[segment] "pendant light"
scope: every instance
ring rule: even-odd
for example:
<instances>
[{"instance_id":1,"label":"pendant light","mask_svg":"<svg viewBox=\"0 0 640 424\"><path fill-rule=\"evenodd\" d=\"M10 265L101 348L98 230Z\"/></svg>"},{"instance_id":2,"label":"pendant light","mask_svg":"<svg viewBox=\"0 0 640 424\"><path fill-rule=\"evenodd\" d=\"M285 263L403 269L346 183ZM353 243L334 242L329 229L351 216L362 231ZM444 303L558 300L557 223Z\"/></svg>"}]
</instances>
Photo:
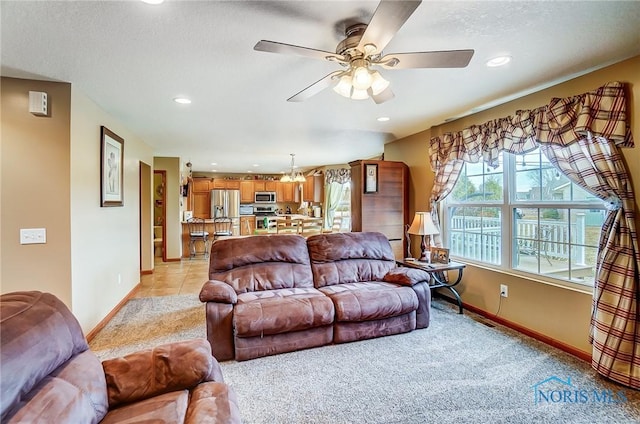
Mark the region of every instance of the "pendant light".
<instances>
[{"instance_id":1,"label":"pendant light","mask_svg":"<svg viewBox=\"0 0 640 424\"><path fill-rule=\"evenodd\" d=\"M305 182L306 178L299 172L295 172L295 155L296 154L292 153L290 154L291 158L291 165L290 174L286 174L281 177L280 182Z\"/></svg>"}]
</instances>

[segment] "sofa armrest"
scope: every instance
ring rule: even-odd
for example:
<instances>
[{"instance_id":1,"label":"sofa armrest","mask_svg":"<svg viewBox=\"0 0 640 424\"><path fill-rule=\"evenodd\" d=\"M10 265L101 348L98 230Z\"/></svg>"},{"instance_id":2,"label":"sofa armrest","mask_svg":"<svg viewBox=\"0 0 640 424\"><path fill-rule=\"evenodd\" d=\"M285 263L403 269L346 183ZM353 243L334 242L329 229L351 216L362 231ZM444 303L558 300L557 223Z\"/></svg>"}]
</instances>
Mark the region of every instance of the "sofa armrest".
<instances>
[{"instance_id":1,"label":"sofa armrest","mask_svg":"<svg viewBox=\"0 0 640 424\"><path fill-rule=\"evenodd\" d=\"M173 391L193 388L203 381L216 381L223 382L221 369L216 359L212 356L209 343L203 338L160 345L154 348L133 353L120 358L109 359L102 362L107 384L108 399L110 408L123 404L137 401Z\"/></svg>"},{"instance_id":2,"label":"sofa armrest","mask_svg":"<svg viewBox=\"0 0 640 424\"><path fill-rule=\"evenodd\" d=\"M420 282L429 281L431 277L429 273L426 271L418 269L404 267L392 268L383 278L383 281L411 287Z\"/></svg>"},{"instance_id":3,"label":"sofa armrest","mask_svg":"<svg viewBox=\"0 0 640 424\"><path fill-rule=\"evenodd\" d=\"M233 304L237 304L237 294L234 289L230 285L218 280L210 280L204 284L199 295L200 302L213 302Z\"/></svg>"}]
</instances>

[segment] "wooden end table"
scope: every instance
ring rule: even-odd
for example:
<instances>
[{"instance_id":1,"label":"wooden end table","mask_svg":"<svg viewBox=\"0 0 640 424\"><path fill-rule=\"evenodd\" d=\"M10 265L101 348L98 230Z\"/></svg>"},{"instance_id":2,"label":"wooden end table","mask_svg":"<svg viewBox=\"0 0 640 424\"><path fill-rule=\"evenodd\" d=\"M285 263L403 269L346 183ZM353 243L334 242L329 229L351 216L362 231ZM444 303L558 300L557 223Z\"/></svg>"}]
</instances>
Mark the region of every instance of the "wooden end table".
<instances>
[{"instance_id":1,"label":"wooden end table","mask_svg":"<svg viewBox=\"0 0 640 424\"><path fill-rule=\"evenodd\" d=\"M459 309L459 314L463 314L463 305L460 295L454 287L459 284L462 278L463 271L466 266L465 264L452 261L446 264L440 263L429 263L416 260L410 261L412 260L397 260L396 262L399 266L403 266L411 268L420 269L426 271L430 274L431 278L429 285L431 289L444 288L450 291L456 299ZM454 271L457 270L458 274L457 278L453 283L447 282L443 272Z\"/></svg>"}]
</instances>

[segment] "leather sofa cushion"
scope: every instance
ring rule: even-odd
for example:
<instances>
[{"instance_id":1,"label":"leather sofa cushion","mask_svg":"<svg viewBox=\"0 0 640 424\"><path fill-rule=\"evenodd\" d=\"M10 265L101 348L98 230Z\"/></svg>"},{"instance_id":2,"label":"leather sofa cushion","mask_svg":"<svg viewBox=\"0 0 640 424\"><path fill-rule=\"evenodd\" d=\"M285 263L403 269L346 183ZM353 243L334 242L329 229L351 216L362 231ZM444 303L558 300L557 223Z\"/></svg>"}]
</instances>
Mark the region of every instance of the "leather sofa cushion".
<instances>
[{"instance_id":1,"label":"leather sofa cushion","mask_svg":"<svg viewBox=\"0 0 640 424\"><path fill-rule=\"evenodd\" d=\"M118 408L110 410L101 423L102 424L108 424L117 423L121 424L146 423L183 423L185 418L189 401L189 390L181 390L157 396Z\"/></svg>"},{"instance_id":2,"label":"leather sofa cushion","mask_svg":"<svg viewBox=\"0 0 640 424\"><path fill-rule=\"evenodd\" d=\"M224 423L241 422L240 415L234 390L226 384L217 382L202 383L192 390L191 397L185 421L185 424Z\"/></svg>"},{"instance_id":3,"label":"leather sofa cushion","mask_svg":"<svg viewBox=\"0 0 640 424\"><path fill-rule=\"evenodd\" d=\"M360 322L381 319L402 315L416 310L418 306L418 300L414 291L409 287L400 287L395 284L373 281L369 282L349 283L329 286L318 289L333 301L335 308L337 322Z\"/></svg>"},{"instance_id":4,"label":"leather sofa cushion","mask_svg":"<svg viewBox=\"0 0 640 424\"><path fill-rule=\"evenodd\" d=\"M297 235L270 235L266 236L219 240L212 244L209 271L209 279L222 281L232 286L237 294L254 291L301 287L313 287L313 275L309 266L310 261L305 238Z\"/></svg>"},{"instance_id":5,"label":"leather sofa cushion","mask_svg":"<svg viewBox=\"0 0 640 424\"><path fill-rule=\"evenodd\" d=\"M389 242L383 234L375 232L366 232L364 233L339 233L325 234L309 237L307 241L314 281L316 288L337 284L352 283L363 281L381 281L388 271L396 266L394 256Z\"/></svg>"},{"instance_id":6,"label":"leather sofa cushion","mask_svg":"<svg viewBox=\"0 0 640 424\"><path fill-rule=\"evenodd\" d=\"M77 355L45 377L28 393L22 397L21 402L16 405L14 415L10 414L1 421L5 423L98 423L107 414L108 406L105 380L100 361L92 351L86 351Z\"/></svg>"},{"instance_id":7,"label":"leather sofa cushion","mask_svg":"<svg viewBox=\"0 0 640 424\"><path fill-rule=\"evenodd\" d=\"M0 382L2 396L0 421L2 421L17 404L23 402L22 397L33 389L44 378L75 355L88 350L88 346L78 322L61 300L51 294L35 291L4 294L1 298L0 327L1 346L0 353L0 374L2 378ZM92 378L97 378L97 374L103 375L98 362L97 368L83 370Z\"/></svg>"},{"instance_id":8,"label":"leather sofa cushion","mask_svg":"<svg viewBox=\"0 0 640 424\"><path fill-rule=\"evenodd\" d=\"M234 316L234 325L237 337L249 337L278 334L308 329L333 324L334 308L332 301L318 290L311 288L295 288L245 293L238 295L238 302L235 307Z\"/></svg>"},{"instance_id":9,"label":"leather sofa cushion","mask_svg":"<svg viewBox=\"0 0 640 424\"><path fill-rule=\"evenodd\" d=\"M406 286L412 286L421 282L429 282L431 279L431 274L424 270L416 269L405 267L393 268L383 277L383 281Z\"/></svg>"},{"instance_id":10,"label":"leather sofa cushion","mask_svg":"<svg viewBox=\"0 0 640 424\"><path fill-rule=\"evenodd\" d=\"M161 394L196 386L199 383L216 378L222 380L222 374L219 368L219 364L212 359L209 343L204 339L194 339L184 341L165 344L149 349L138 351L122 357L105 360L102 365L106 379L109 403L110 407L116 407L121 404L133 402Z\"/></svg>"}]
</instances>

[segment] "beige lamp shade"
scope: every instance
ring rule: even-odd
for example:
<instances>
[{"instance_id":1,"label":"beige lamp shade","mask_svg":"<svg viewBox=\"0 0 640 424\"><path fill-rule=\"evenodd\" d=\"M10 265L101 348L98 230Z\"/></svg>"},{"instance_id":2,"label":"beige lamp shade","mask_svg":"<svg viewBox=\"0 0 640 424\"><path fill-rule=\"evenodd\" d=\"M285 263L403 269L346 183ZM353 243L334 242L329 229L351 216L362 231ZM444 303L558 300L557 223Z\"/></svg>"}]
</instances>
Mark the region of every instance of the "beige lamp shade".
<instances>
[{"instance_id":1,"label":"beige lamp shade","mask_svg":"<svg viewBox=\"0 0 640 424\"><path fill-rule=\"evenodd\" d=\"M413 222L407 232L410 234L419 235L421 236L421 257L417 260L424 262L428 261L427 256L427 246L430 245L430 235L439 234L439 231L433 222L431 218L430 212L416 212Z\"/></svg>"},{"instance_id":2,"label":"beige lamp shade","mask_svg":"<svg viewBox=\"0 0 640 424\"><path fill-rule=\"evenodd\" d=\"M431 217L430 212L416 212L412 223L408 231L409 234L420 235L430 235L439 234L439 230L435 225Z\"/></svg>"}]
</instances>

